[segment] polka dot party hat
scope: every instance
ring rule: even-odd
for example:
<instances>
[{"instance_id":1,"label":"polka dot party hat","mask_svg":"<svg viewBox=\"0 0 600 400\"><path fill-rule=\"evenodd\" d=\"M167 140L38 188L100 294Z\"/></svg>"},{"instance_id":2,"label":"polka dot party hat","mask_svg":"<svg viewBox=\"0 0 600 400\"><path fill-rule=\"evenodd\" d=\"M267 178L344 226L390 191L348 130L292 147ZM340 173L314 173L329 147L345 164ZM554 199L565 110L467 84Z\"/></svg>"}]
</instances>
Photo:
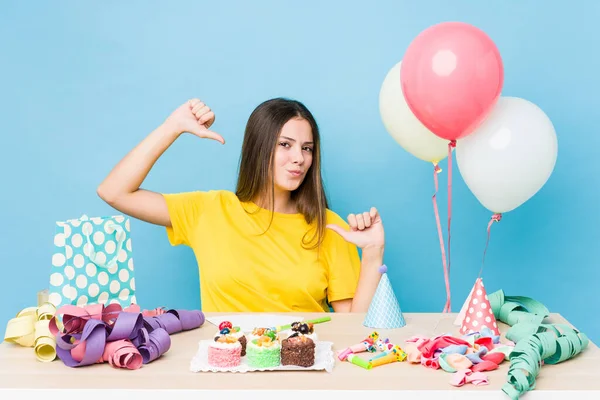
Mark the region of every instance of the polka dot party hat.
<instances>
[{"instance_id":1,"label":"polka dot party hat","mask_svg":"<svg viewBox=\"0 0 600 400\"><path fill-rule=\"evenodd\" d=\"M487 327L496 335L500 335L495 316L491 307L481 278L478 277L464 308L464 317L462 320L460 331L461 334L467 334L475 332L480 332L483 327Z\"/></svg>"}]
</instances>

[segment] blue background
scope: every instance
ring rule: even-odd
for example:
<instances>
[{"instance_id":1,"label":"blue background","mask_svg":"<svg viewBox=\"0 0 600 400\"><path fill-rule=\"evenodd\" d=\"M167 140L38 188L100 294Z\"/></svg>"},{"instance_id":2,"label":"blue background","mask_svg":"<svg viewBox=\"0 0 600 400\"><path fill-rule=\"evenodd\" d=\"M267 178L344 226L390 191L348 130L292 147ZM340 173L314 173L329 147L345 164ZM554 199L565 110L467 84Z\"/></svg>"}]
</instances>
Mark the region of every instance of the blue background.
<instances>
[{"instance_id":1,"label":"blue background","mask_svg":"<svg viewBox=\"0 0 600 400\"><path fill-rule=\"evenodd\" d=\"M380 1L368 6L364 1L293 2L108 1L100 2L4 3L0 15L0 45L1 179L0 218L3 223L0 245L1 263L0 322L2 326L21 309L36 303L36 291L47 287L53 249L54 221L78 217L112 215L116 213L96 196L96 187L118 161L183 102L194 96L205 100L217 114L214 130L226 137L227 146L187 135L178 140L157 163L142 187L163 192L234 188L245 120L257 104L276 95L301 99L314 113L323 132L324 174L333 210L343 216L376 205L383 216L387 241L385 259L394 288L404 312L440 312L446 299L439 246L431 200L433 189L431 166L407 154L385 131L378 112L378 92L388 70L401 59L411 40L424 29L441 21L458 20L479 26L495 41L503 58L505 73L503 95L522 97L540 106L554 123L559 139L559 155L553 175L537 195L493 226L484 277L488 293L503 288L507 295L533 296L599 342L600 328L597 317L600 270L598 256L599 231L597 158L600 143L597 126L600 58L595 40L599 4L527 1ZM133 220L132 229L138 300L143 307L200 308L197 267L190 248L170 247L163 228ZM451 276L453 312L459 310L479 272L490 212L483 208L466 187L454 163ZM439 205L445 232L447 165L444 160Z\"/></svg>"}]
</instances>

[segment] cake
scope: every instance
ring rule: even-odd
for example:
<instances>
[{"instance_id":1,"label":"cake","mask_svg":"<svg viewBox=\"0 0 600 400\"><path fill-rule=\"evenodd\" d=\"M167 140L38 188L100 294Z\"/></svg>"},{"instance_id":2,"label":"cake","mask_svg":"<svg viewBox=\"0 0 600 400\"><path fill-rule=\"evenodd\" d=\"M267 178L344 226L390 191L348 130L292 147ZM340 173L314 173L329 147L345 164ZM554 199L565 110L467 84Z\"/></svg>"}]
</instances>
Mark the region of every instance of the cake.
<instances>
[{"instance_id":1,"label":"cake","mask_svg":"<svg viewBox=\"0 0 600 400\"><path fill-rule=\"evenodd\" d=\"M281 345L274 332L269 330L266 334L250 339L247 344L246 353L246 360L249 367L259 369L276 367L280 365Z\"/></svg>"},{"instance_id":2,"label":"cake","mask_svg":"<svg viewBox=\"0 0 600 400\"><path fill-rule=\"evenodd\" d=\"M246 355L247 338L246 337L239 327L233 327L230 321L224 321L219 324L219 331L215 334L215 338L221 335L228 335L236 337L242 346L241 351L241 355L242 357Z\"/></svg>"},{"instance_id":3,"label":"cake","mask_svg":"<svg viewBox=\"0 0 600 400\"><path fill-rule=\"evenodd\" d=\"M295 322L291 324L291 328L287 330L280 332L280 339L284 339L290 337L295 333L298 333L308 337L315 343L318 339L316 332L314 330L314 325L311 323Z\"/></svg>"},{"instance_id":4,"label":"cake","mask_svg":"<svg viewBox=\"0 0 600 400\"><path fill-rule=\"evenodd\" d=\"M212 366L226 368L234 367L240 365L241 361L241 354L242 346L238 338L232 335L224 334L215 337L213 342L210 343L208 349L208 363Z\"/></svg>"},{"instance_id":5,"label":"cake","mask_svg":"<svg viewBox=\"0 0 600 400\"><path fill-rule=\"evenodd\" d=\"M271 338L273 340L277 340L278 336L276 332L270 328L266 328L258 327L260 328L255 328L246 336L248 336L247 341L250 342L261 337L262 336L267 336Z\"/></svg>"},{"instance_id":6,"label":"cake","mask_svg":"<svg viewBox=\"0 0 600 400\"><path fill-rule=\"evenodd\" d=\"M315 361L315 342L307 335L300 334L299 332L295 332L289 337L281 341L281 365L292 365L304 367L309 367L314 365Z\"/></svg>"}]
</instances>

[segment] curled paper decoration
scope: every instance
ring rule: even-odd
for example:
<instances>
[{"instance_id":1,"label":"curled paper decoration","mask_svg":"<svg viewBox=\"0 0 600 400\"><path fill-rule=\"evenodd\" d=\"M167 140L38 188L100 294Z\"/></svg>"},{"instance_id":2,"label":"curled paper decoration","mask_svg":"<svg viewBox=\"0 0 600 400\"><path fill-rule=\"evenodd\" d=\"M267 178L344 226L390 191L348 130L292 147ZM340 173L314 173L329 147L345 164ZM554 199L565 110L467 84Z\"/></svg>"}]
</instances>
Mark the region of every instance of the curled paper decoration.
<instances>
[{"instance_id":1,"label":"curled paper decoration","mask_svg":"<svg viewBox=\"0 0 600 400\"><path fill-rule=\"evenodd\" d=\"M488 295L490 305L496 319L510 326L512 326L520 322L530 322L536 324L541 324L544 319L549 316L549 310L540 302L528 297L518 296L505 296L503 289Z\"/></svg>"},{"instance_id":2,"label":"curled paper decoration","mask_svg":"<svg viewBox=\"0 0 600 400\"><path fill-rule=\"evenodd\" d=\"M170 310L162 314L150 317L148 316L143 318L144 325L149 332L153 331L154 329L163 328L170 334L197 328L205 322L204 314L200 311L196 310L191 311L189 310Z\"/></svg>"},{"instance_id":3,"label":"curled paper decoration","mask_svg":"<svg viewBox=\"0 0 600 400\"><path fill-rule=\"evenodd\" d=\"M138 348L140 353L143 358L143 363L146 364L153 361L168 351L171 345L171 340L169 335L166 330L159 328L151 332L148 336L148 340Z\"/></svg>"},{"instance_id":4,"label":"curled paper decoration","mask_svg":"<svg viewBox=\"0 0 600 400\"><path fill-rule=\"evenodd\" d=\"M117 341L107 343L102 358L102 362L107 362L112 366L117 368L136 369L140 368L143 362L143 358L141 354L129 340L119 340Z\"/></svg>"},{"instance_id":5,"label":"curled paper decoration","mask_svg":"<svg viewBox=\"0 0 600 400\"><path fill-rule=\"evenodd\" d=\"M15 318L9 320L6 330L4 340L25 347L33 347L37 359L42 362L50 362L56 359L56 341L49 328L50 319L54 316L56 309L51 303L44 303L37 307L29 307L24 309L17 314Z\"/></svg>"},{"instance_id":6,"label":"curled paper decoration","mask_svg":"<svg viewBox=\"0 0 600 400\"><path fill-rule=\"evenodd\" d=\"M556 364L574 357L588 347L589 341L586 335L564 324L550 324L539 325L528 323L521 323L513 326L507 334L516 344L514 349L510 354L510 364L507 382L503 385L502 389L512 400L516 400L526 392L534 389L536 379L543 364Z\"/></svg>"},{"instance_id":7,"label":"curled paper decoration","mask_svg":"<svg viewBox=\"0 0 600 400\"><path fill-rule=\"evenodd\" d=\"M105 307L101 304L82 307L67 305L60 308L50 322L51 333L57 337L57 355L67 366L76 367L106 362L115 367L133 369L140 368L142 364L146 364L155 360L171 348L170 333L196 328L204 323L204 314L200 311L174 310L161 314L154 311L150 312L153 317L144 317L138 306L129 307L122 311L120 304L112 304ZM58 328L58 318L62 315L63 329Z\"/></svg>"}]
</instances>

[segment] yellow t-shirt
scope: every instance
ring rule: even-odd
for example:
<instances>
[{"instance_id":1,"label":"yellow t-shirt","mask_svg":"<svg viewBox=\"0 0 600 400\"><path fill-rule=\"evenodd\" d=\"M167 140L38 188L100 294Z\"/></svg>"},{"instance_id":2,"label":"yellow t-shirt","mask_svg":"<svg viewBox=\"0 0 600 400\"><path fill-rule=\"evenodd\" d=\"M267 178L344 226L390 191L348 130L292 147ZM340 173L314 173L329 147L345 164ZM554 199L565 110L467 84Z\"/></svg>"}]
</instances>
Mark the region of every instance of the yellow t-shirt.
<instances>
[{"instance_id":1,"label":"yellow t-shirt","mask_svg":"<svg viewBox=\"0 0 600 400\"><path fill-rule=\"evenodd\" d=\"M171 245L187 245L192 249L198 262L202 308L206 312L316 312L329 311L328 302L354 297L360 270L360 260L356 246L348 243L336 233L327 228L321 250L308 250L302 247L302 238L310 228L301 214L274 213L271 225L267 231L271 217L271 211L260 208L253 203L241 203L233 191L220 190L189 192L163 195L169 211L172 227L167 227L167 234ZM347 229L345 221L332 211L327 210L327 223L338 224ZM308 240L314 235L314 230L309 233Z\"/></svg>"}]
</instances>

